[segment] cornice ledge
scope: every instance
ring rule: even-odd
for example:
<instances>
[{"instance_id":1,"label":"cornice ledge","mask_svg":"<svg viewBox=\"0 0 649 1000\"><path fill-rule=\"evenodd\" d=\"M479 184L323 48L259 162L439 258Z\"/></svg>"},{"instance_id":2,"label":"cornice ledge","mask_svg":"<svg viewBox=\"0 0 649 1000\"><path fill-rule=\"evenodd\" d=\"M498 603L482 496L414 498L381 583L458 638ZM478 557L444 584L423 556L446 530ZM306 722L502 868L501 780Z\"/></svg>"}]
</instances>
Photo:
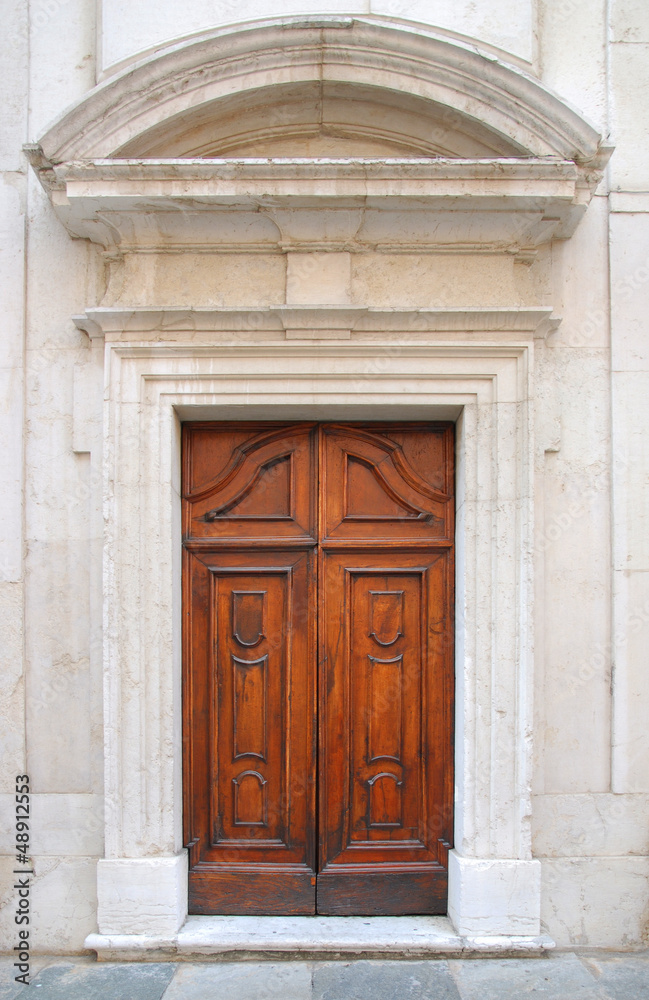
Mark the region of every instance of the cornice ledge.
<instances>
[{"instance_id":1,"label":"cornice ledge","mask_svg":"<svg viewBox=\"0 0 649 1000\"><path fill-rule=\"evenodd\" d=\"M280 157L155 158L148 159L110 158L71 160L55 165L46 159L37 145L30 154L35 165L54 168L60 181L81 182L117 180L136 181L180 181L184 184L187 180L220 182L232 180L244 183L254 180L282 179L321 180L328 177L386 181L393 178L403 181L411 177L416 179L459 178L465 180L489 178L506 179L576 178L578 170L574 161L553 156L497 157L469 158L445 157Z\"/></svg>"},{"instance_id":2,"label":"cornice ledge","mask_svg":"<svg viewBox=\"0 0 649 1000\"><path fill-rule=\"evenodd\" d=\"M30 155L60 219L73 237L89 239L108 249L120 248L125 251L282 252L293 249L399 250L401 243L407 252L471 249L514 253L572 235L591 197L590 176L574 162L551 157L474 159L397 158L93 160L51 164L36 147ZM207 244L197 235L196 218L216 213L229 216L227 228L212 227ZM158 215L174 216L175 244L141 221ZM412 243L409 224L401 232L394 215L403 212L420 216L420 241ZM288 213L312 213L315 208L321 213L320 223L294 227ZM364 230L353 210L393 220ZM254 225L244 224L244 212L255 213ZM439 225L439 212L446 213L449 224ZM335 212L336 225L328 225L327 218ZM346 228L340 225L345 211L349 214ZM250 242L250 233L257 233L257 242ZM425 213L436 217L425 224ZM231 234L223 245L225 229ZM482 220L476 230L477 212ZM159 233L169 228L160 224Z\"/></svg>"},{"instance_id":3,"label":"cornice ledge","mask_svg":"<svg viewBox=\"0 0 649 1000\"><path fill-rule=\"evenodd\" d=\"M515 306L511 307L418 309L315 305L311 306L276 305L265 308L165 308L161 309L112 307L88 309L84 314L72 317L76 326L92 339L103 336L134 337L144 334L157 334L166 339L173 335L180 339L187 334L283 333L286 340L350 340L354 334L397 334L401 341L405 335L419 336L426 333L482 333L494 335L502 333L520 333L542 338L555 331L561 320L553 316L551 307Z\"/></svg>"},{"instance_id":4,"label":"cornice ledge","mask_svg":"<svg viewBox=\"0 0 649 1000\"><path fill-rule=\"evenodd\" d=\"M577 186L584 183L579 165L556 157L499 157L470 159L431 157L261 158L108 159L74 160L53 165L38 146L29 146L25 151L47 190L63 190L70 201L93 198L108 203L116 198L127 206L142 199L190 201L199 198L207 206L257 199L281 199L289 203L308 197L318 201L330 199L380 197L451 197L460 198L522 196L573 198Z\"/></svg>"}]
</instances>

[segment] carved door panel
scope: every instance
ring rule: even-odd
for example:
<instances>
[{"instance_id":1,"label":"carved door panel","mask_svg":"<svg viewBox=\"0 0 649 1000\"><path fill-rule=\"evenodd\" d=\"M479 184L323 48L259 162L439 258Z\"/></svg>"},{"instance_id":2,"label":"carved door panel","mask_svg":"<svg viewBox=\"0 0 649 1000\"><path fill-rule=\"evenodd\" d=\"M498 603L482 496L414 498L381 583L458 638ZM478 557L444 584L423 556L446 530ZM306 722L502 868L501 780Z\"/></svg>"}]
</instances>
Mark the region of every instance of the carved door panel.
<instances>
[{"instance_id":1,"label":"carved door panel","mask_svg":"<svg viewBox=\"0 0 649 1000\"><path fill-rule=\"evenodd\" d=\"M320 588L320 779L318 912L331 914L446 913L447 864L453 798L452 723L453 678L452 641L453 436L450 427L378 426L364 427L325 425L321 431L323 524Z\"/></svg>"},{"instance_id":2,"label":"carved door panel","mask_svg":"<svg viewBox=\"0 0 649 1000\"><path fill-rule=\"evenodd\" d=\"M314 913L315 888L315 689L316 519L316 430L313 425L194 424L184 428L183 489L185 659L184 682L184 812L190 864L190 913Z\"/></svg>"},{"instance_id":3,"label":"carved door panel","mask_svg":"<svg viewBox=\"0 0 649 1000\"><path fill-rule=\"evenodd\" d=\"M446 911L446 858L452 830L452 642L453 434L450 425L195 425L185 426L183 487L185 656L184 689L185 830L190 857L190 913L441 913Z\"/></svg>"},{"instance_id":4,"label":"carved door panel","mask_svg":"<svg viewBox=\"0 0 649 1000\"><path fill-rule=\"evenodd\" d=\"M314 839L314 754L313 750L314 680L311 664L316 655L307 613L316 595L312 588L314 552L281 551L248 553L226 552L189 552L187 573L191 604L190 643L192 648L186 695L192 710L186 750L186 814L191 814L190 861L190 892L192 913L218 912L313 913L315 862Z\"/></svg>"}]
</instances>

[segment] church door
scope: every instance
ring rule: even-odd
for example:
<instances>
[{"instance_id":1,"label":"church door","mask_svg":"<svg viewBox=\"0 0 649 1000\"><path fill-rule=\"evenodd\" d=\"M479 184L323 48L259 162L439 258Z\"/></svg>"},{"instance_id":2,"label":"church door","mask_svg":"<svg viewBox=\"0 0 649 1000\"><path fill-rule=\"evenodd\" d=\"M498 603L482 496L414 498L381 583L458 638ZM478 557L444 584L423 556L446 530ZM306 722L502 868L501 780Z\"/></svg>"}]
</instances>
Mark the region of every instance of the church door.
<instances>
[{"instance_id":1,"label":"church door","mask_svg":"<svg viewBox=\"0 0 649 1000\"><path fill-rule=\"evenodd\" d=\"M446 912L447 856L452 834L453 776L453 623L454 434L451 424L186 423L183 430L184 801L185 833L190 859L190 914L394 914Z\"/></svg>"}]
</instances>

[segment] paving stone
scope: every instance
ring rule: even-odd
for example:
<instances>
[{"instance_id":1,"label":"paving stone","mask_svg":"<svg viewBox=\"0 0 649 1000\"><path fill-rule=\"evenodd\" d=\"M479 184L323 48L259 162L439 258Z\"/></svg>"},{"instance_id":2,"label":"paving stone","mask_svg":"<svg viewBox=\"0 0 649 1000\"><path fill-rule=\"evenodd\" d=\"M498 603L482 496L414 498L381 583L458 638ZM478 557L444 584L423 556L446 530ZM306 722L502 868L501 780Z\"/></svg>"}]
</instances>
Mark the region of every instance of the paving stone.
<instances>
[{"instance_id":1,"label":"paving stone","mask_svg":"<svg viewBox=\"0 0 649 1000\"><path fill-rule=\"evenodd\" d=\"M148 963L102 964L91 963L48 966L32 979L29 996L38 1000L161 1000L174 973L175 965L168 963ZM24 999L19 993L20 1000Z\"/></svg>"},{"instance_id":2,"label":"paving stone","mask_svg":"<svg viewBox=\"0 0 649 1000\"><path fill-rule=\"evenodd\" d=\"M573 953L546 958L528 959L480 959L460 961L449 961L449 967L459 989L461 1000L519 1000L528 996L545 1000L609 1000L607 994L589 971ZM636 1000L631 996L627 1000Z\"/></svg>"},{"instance_id":3,"label":"paving stone","mask_svg":"<svg viewBox=\"0 0 649 1000\"><path fill-rule=\"evenodd\" d=\"M636 956L632 955L599 957L582 956L582 962L593 971L599 984L605 989L607 995L613 1000L649 1000L649 953Z\"/></svg>"},{"instance_id":4,"label":"paving stone","mask_svg":"<svg viewBox=\"0 0 649 1000\"><path fill-rule=\"evenodd\" d=\"M164 1000L311 1000L311 969L307 962L281 962L277 963L238 961L179 965L172 982L164 995Z\"/></svg>"},{"instance_id":5,"label":"paving stone","mask_svg":"<svg viewBox=\"0 0 649 1000\"><path fill-rule=\"evenodd\" d=\"M447 963L443 960L421 961L368 961L313 963L313 1000L461 1000L457 988L449 973Z\"/></svg>"},{"instance_id":6,"label":"paving stone","mask_svg":"<svg viewBox=\"0 0 649 1000\"><path fill-rule=\"evenodd\" d=\"M0 961L0 1000L14 1000L22 988L20 984L15 983L14 978L16 971L13 966L13 959L9 958L2 958Z\"/></svg>"},{"instance_id":7,"label":"paving stone","mask_svg":"<svg viewBox=\"0 0 649 1000\"><path fill-rule=\"evenodd\" d=\"M0 1000L15 1000L26 987L22 984L15 982L15 976L20 973L14 967L15 958L5 957L0 957ZM30 959L30 974L33 978L40 969L47 965L52 964L52 959L45 956L32 956Z\"/></svg>"},{"instance_id":8,"label":"paving stone","mask_svg":"<svg viewBox=\"0 0 649 1000\"><path fill-rule=\"evenodd\" d=\"M27 1000L28 996L42 1000L227 1000L526 1000L631 1000L649 1000L649 952L639 954L576 955L572 953L555 955L547 959L494 959L411 961L286 962L172 963L100 963L89 960L34 956L32 962L32 992L14 981L13 959L0 958L0 1000Z\"/></svg>"}]
</instances>

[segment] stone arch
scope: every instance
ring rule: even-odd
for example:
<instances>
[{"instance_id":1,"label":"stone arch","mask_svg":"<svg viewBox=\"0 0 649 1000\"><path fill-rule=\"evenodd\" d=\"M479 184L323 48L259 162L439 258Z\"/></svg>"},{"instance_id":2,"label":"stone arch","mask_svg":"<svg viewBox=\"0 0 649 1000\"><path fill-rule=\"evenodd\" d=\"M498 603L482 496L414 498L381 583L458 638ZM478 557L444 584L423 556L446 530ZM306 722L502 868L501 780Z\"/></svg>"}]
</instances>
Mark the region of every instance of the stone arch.
<instances>
[{"instance_id":1,"label":"stone arch","mask_svg":"<svg viewBox=\"0 0 649 1000\"><path fill-rule=\"evenodd\" d=\"M471 158L548 157L599 166L600 135L582 116L528 74L472 46L419 26L370 17L301 19L277 19L228 27L165 48L99 85L52 126L39 141L46 158L53 163L82 159L304 155L335 156L345 146L345 155L397 155Z\"/></svg>"}]
</instances>

